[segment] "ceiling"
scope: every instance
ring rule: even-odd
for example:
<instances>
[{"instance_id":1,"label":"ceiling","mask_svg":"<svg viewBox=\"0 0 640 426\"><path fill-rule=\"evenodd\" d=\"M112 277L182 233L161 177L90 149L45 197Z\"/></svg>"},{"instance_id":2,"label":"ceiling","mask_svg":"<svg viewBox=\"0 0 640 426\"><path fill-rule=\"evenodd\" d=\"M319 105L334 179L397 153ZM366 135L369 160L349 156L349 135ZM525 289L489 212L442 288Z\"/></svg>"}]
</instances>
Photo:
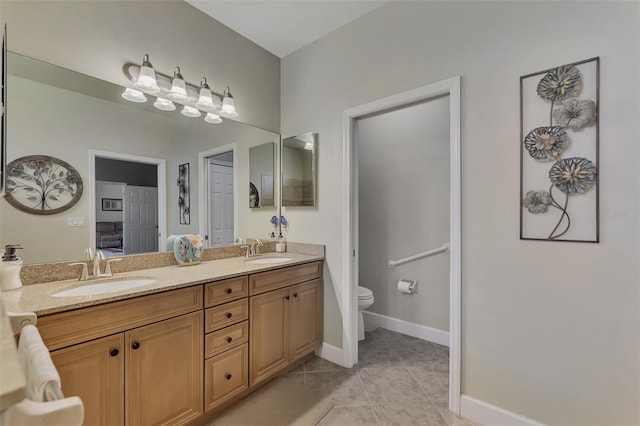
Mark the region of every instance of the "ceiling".
<instances>
[{"instance_id":1,"label":"ceiling","mask_svg":"<svg viewBox=\"0 0 640 426\"><path fill-rule=\"evenodd\" d=\"M200 0L184 0L188 3L277 56L281 58L335 30L388 2L389 0Z\"/></svg>"}]
</instances>

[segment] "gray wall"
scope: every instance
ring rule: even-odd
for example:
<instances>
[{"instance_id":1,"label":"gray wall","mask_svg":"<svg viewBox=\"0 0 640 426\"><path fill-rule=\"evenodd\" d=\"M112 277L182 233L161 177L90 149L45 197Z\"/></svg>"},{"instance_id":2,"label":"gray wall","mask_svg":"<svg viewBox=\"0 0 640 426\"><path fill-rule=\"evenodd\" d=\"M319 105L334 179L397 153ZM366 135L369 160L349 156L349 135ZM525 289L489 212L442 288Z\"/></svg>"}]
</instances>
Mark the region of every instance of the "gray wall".
<instances>
[{"instance_id":1,"label":"gray wall","mask_svg":"<svg viewBox=\"0 0 640 426\"><path fill-rule=\"evenodd\" d=\"M359 189L359 284L373 290L375 302L369 311L445 331L449 331L449 253L443 253L391 268L386 265L389 260L406 257L438 247L449 240L449 97L445 96L417 105L357 120L356 127ZM397 289L398 279L418 280L419 293L414 295L401 294Z\"/></svg>"},{"instance_id":2,"label":"gray wall","mask_svg":"<svg viewBox=\"0 0 640 426\"><path fill-rule=\"evenodd\" d=\"M639 127L640 3L634 2L414 2L394 1L282 59L282 132L285 136L315 130L321 135L318 209L287 209L290 240L327 244L327 314L333 322L325 331L325 341L340 346L342 335L334 325L341 312L332 293L343 294L343 255L343 110L457 75L462 75L462 393L545 423L566 425L639 424L640 376L640 315L639 306L640 210ZM519 76L595 56L601 56L600 141L600 244L519 241Z\"/></svg>"}]
</instances>

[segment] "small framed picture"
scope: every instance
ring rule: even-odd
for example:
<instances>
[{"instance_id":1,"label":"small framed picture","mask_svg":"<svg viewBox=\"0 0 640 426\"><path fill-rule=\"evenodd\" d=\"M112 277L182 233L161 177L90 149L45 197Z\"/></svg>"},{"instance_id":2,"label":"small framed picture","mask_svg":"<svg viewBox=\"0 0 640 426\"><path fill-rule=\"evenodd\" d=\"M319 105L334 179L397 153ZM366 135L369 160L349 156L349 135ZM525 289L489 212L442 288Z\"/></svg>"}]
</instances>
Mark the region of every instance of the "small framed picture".
<instances>
[{"instance_id":1,"label":"small framed picture","mask_svg":"<svg viewBox=\"0 0 640 426\"><path fill-rule=\"evenodd\" d=\"M102 198L102 210L105 211L122 211L122 199L104 198Z\"/></svg>"}]
</instances>

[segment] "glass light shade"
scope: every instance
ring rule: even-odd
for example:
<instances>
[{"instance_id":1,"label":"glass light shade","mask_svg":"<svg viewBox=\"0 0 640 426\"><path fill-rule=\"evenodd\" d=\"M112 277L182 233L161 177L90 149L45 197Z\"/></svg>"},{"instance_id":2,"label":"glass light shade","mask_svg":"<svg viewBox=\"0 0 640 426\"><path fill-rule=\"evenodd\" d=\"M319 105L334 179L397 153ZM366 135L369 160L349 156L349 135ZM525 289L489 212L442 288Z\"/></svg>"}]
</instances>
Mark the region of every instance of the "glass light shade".
<instances>
[{"instance_id":1,"label":"glass light shade","mask_svg":"<svg viewBox=\"0 0 640 426\"><path fill-rule=\"evenodd\" d=\"M197 109L190 106L185 105L181 112L182 115L193 118L201 116L201 112Z\"/></svg>"},{"instance_id":2,"label":"glass light shade","mask_svg":"<svg viewBox=\"0 0 640 426\"><path fill-rule=\"evenodd\" d=\"M210 89L206 88L200 88L199 93L199 97L197 103L194 105L198 108L208 111L212 111L216 109L216 106L213 101L212 95Z\"/></svg>"},{"instance_id":3,"label":"glass light shade","mask_svg":"<svg viewBox=\"0 0 640 426\"><path fill-rule=\"evenodd\" d=\"M156 101L153 103L154 107L160 110L165 111L174 111L176 108L172 101L162 98L158 97Z\"/></svg>"},{"instance_id":4,"label":"glass light shade","mask_svg":"<svg viewBox=\"0 0 640 426\"><path fill-rule=\"evenodd\" d=\"M304 147L305 150L313 150L314 146L313 147L313 142L306 142L305 146Z\"/></svg>"},{"instance_id":5,"label":"glass light shade","mask_svg":"<svg viewBox=\"0 0 640 426\"><path fill-rule=\"evenodd\" d=\"M143 103L147 101L147 99L144 94L144 93L138 90L129 88L126 88L125 92L123 92L121 96L125 99L132 102Z\"/></svg>"},{"instance_id":6,"label":"glass light shade","mask_svg":"<svg viewBox=\"0 0 640 426\"><path fill-rule=\"evenodd\" d=\"M236 111L234 102L233 98L229 95L227 95L224 99L223 98L222 107L220 111L221 115L223 115L229 117L237 117L238 115L237 111Z\"/></svg>"},{"instance_id":7,"label":"glass light shade","mask_svg":"<svg viewBox=\"0 0 640 426\"><path fill-rule=\"evenodd\" d=\"M137 80L134 84L134 87L145 92L150 93L158 93L160 89L157 83L156 76L155 72L150 62L147 53L143 57L143 61L139 71L139 74Z\"/></svg>"},{"instance_id":8,"label":"glass light shade","mask_svg":"<svg viewBox=\"0 0 640 426\"><path fill-rule=\"evenodd\" d=\"M212 124L218 124L222 122L222 120L219 115L212 113L208 112L204 120L206 122Z\"/></svg>"},{"instance_id":9,"label":"glass light shade","mask_svg":"<svg viewBox=\"0 0 640 426\"><path fill-rule=\"evenodd\" d=\"M176 67L172 81L171 89L167 96L170 100L182 103L190 101L188 94L187 96L186 84L180 72L179 67Z\"/></svg>"}]
</instances>

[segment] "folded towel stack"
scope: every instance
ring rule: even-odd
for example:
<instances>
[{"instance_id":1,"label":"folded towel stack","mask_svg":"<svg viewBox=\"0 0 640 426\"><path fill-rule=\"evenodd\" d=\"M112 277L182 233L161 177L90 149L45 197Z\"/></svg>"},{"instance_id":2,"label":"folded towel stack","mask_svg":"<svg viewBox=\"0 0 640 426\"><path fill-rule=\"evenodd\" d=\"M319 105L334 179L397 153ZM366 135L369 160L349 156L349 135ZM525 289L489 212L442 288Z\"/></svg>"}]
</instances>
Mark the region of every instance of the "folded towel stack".
<instances>
[{"instance_id":1,"label":"folded towel stack","mask_svg":"<svg viewBox=\"0 0 640 426\"><path fill-rule=\"evenodd\" d=\"M36 327L32 325L26 325L21 332L18 347L18 356L27 379L27 398L32 401L38 402L53 401L64 398L61 389L61 383L59 375L51 359L49 352L42 339Z\"/></svg>"}]
</instances>

